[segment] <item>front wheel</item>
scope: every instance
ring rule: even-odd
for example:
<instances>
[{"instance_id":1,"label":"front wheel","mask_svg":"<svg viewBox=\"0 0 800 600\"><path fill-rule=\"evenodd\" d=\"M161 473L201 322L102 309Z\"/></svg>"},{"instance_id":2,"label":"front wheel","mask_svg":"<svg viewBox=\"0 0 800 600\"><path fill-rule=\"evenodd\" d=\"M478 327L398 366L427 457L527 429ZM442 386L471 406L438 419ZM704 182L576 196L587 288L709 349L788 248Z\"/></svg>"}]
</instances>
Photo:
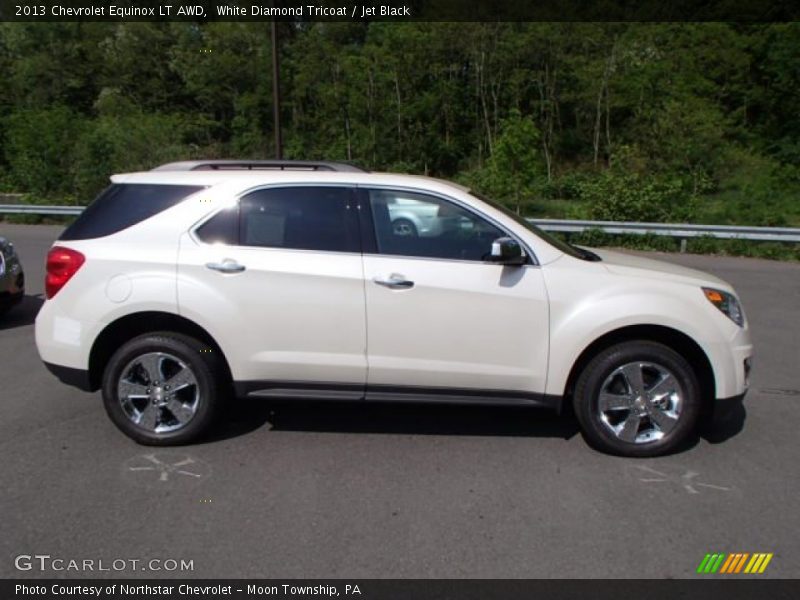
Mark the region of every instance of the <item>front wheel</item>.
<instances>
[{"instance_id":1,"label":"front wheel","mask_svg":"<svg viewBox=\"0 0 800 600\"><path fill-rule=\"evenodd\" d=\"M192 442L209 431L223 393L222 377L218 359L207 345L193 338L177 333L163 332L142 335L127 342L112 356L104 372L102 389L104 405L110 418L119 429L139 443L147 445L174 445Z\"/></svg>"},{"instance_id":2,"label":"front wheel","mask_svg":"<svg viewBox=\"0 0 800 600\"><path fill-rule=\"evenodd\" d=\"M670 348L655 342L637 341L618 344L602 351L589 362L579 376L574 389L574 409L584 435L588 442L597 449L614 454L636 457L658 456L674 450L694 434L700 410L700 388L694 371L685 359Z\"/></svg>"}]
</instances>

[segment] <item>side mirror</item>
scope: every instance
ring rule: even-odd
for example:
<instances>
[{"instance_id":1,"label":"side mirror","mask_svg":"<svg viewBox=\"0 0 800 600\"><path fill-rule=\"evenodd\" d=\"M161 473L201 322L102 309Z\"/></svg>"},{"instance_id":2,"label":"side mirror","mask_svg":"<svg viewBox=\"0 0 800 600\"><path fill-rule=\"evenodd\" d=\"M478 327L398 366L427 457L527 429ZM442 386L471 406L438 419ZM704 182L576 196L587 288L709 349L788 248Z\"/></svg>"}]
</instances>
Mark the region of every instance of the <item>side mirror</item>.
<instances>
[{"instance_id":1,"label":"side mirror","mask_svg":"<svg viewBox=\"0 0 800 600\"><path fill-rule=\"evenodd\" d=\"M508 237L501 237L492 242L491 250L487 260L493 262L505 265L522 265L527 262L527 258L520 244L515 239Z\"/></svg>"}]
</instances>

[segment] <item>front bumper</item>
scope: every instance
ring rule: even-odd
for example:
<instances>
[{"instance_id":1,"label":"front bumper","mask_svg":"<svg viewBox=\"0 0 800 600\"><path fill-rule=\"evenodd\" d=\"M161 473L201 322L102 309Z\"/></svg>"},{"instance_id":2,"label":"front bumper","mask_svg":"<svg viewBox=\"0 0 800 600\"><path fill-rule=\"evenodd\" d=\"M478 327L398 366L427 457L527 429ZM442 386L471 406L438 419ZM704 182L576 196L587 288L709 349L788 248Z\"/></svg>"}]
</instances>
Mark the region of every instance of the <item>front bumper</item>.
<instances>
[{"instance_id":1,"label":"front bumper","mask_svg":"<svg viewBox=\"0 0 800 600\"><path fill-rule=\"evenodd\" d=\"M22 301L25 292L24 281L24 275L20 267L13 271L5 272L0 278L0 309L6 309Z\"/></svg>"},{"instance_id":2,"label":"front bumper","mask_svg":"<svg viewBox=\"0 0 800 600\"><path fill-rule=\"evenodd\" d=\"M746 390L740 394L725 398L718 398L713 404L711 416L711 421L712 425L716 426L730 422L737 418L743 413L744 407L744 399L748 390Z\"/></svg>"},{"instance_id":3,"label":"front bumper","mask_svg":"<svg viewBox=\"0 0 800 600\"><path fill-rule=\"evenodd\" d=\"M0 292L0 310L4 310L9 308L21 302L24 296L24 289L16 293L6 292Z\"/></svg>"},{"instance_id":4,"label":"front bumper","mask_svg":"<svg viewBox=\"0 0 800 600\"><path fill-rule=\"evenodd\" d=\"M754 350L748 324L741 328L730 323L727 332L710 343L708 339L700 342L711 364L715 378L715 401L722 402L729 398L744 396L749 386L750 372L754 355Z\"/></svg>"}]
</instances>

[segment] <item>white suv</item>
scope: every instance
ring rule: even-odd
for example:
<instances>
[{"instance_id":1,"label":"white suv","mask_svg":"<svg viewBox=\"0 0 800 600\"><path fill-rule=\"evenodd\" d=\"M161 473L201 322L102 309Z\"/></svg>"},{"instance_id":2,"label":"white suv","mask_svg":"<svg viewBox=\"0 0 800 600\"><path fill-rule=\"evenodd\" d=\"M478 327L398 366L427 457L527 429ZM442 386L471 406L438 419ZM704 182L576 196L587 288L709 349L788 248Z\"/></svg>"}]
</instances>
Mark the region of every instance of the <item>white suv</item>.
<instances>
[{"instance_id":1,"label":"white suv","mask_svg":"<svg viewBox=\"0 0 800 600\"><path fill-rule=\"evenodd\" d=\"M43 361L59 379L91 392L101 388L107 414L122 431L141 444L187 443L207 432L219 407L231 396L391 401L405 400L529 405L559 410L571 403L587 440L598 449L623 455L652 456L673 450L693 435L700 417L739 403L747 388L752 347L747 323L732 286L709 274L611 251L576 248L550 237L521 218L455 184L424 177L371 173L338 163L204 161L167 164L152 171L112 176L112 183L61 236L47 255L46 300L36 320L36 342ZM414 201L417 212L455 219L459 226L434 228L420 236L396 229L391 218L397 199Z\"/></svg>"}]
</instances>

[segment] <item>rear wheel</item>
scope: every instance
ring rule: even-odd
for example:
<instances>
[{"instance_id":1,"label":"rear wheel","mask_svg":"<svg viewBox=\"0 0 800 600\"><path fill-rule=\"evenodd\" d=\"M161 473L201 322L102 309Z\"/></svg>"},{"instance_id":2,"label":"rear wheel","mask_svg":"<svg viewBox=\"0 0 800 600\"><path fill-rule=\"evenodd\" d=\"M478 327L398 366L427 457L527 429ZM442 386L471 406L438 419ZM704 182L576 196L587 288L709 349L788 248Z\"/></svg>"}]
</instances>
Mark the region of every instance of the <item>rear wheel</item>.
<instances>
[{"instance_id":1,"label":"rear wheel","mask_svg":"<svg viewBox=\"0 0 800 600\"><path fill-rule=\"evenodd\" d=\"M615 345L601 352L590 361L578 378L574 393L574 409L586 439L594 447L606 452L627 456L646 457L664 454L677 448L694 434L700 410L700 388L694 371L685 359L670 348L656 342L636 341Z\"/></svg>"},{"instance_id":2,"label":"rear wheel","mask_svg":"<svg viewBox=\"0 0 800 600\"><path fill-rule=\"evenodd\" d=\"M219 360L206 344L188 336L169 332L142 335L127 342L113 355L105 370L103 378L103 399L107 413L118 428L137 442L148 445L175 445L194 441L209 431L224 394L223 378Z\"/></svg>"}]
</instances>

